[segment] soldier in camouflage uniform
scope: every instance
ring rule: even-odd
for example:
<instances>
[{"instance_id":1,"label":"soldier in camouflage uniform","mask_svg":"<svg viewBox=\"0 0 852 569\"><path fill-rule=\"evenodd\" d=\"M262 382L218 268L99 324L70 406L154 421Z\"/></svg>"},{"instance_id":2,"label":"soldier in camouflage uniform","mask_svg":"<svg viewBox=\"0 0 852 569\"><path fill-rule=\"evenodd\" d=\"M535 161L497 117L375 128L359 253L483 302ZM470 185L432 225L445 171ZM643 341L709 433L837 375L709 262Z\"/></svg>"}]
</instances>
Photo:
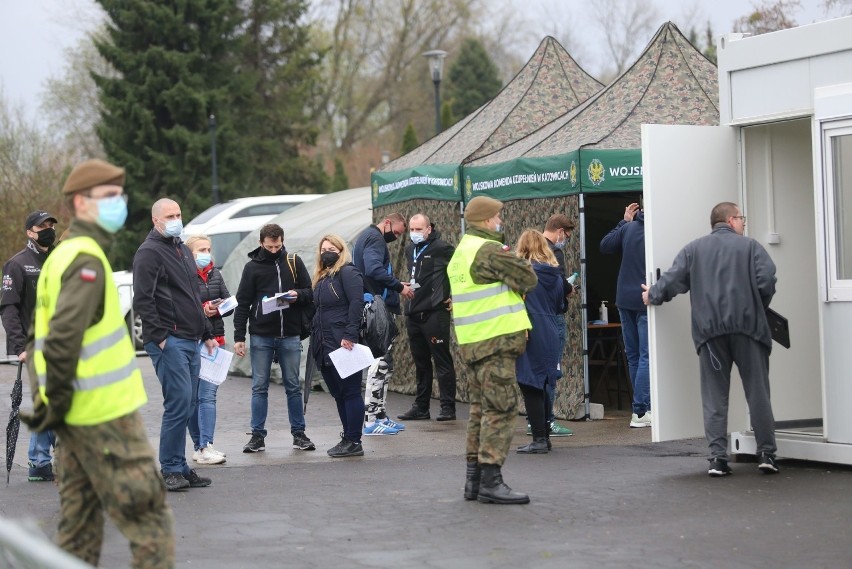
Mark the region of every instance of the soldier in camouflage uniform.
<instances>
[{"instance_id":1,"label":"soldier in camouflage uniform","mask_svg":"<svg viewBox=\"0 0 852 569\"><path fill-rule=\"evenodd\" d=\"M138 410L147 400L142 380L120 308L111 268L102 250L112 242L112 234L122 227L127 215L126 199L123 193L124 169L95 159L76 166L62 189L75 216L62 243L46 262L38 284L37 303L27 345L34 402L34 413L21 416L35 433L54 428L57 434L57 469L61 510L57 539L60 548L93 565L98 565L103 538L104 511L130 542L133 568L174 568L173 518L165 499L165 486Z\"/></svg>"},{"instance_id":2,"label":"soldier in camouflage uniform","mask_svg":"<svg viewBox=\"0 0 852 569\"><path fill-rule=\"evenodd\" d=\"M521 295L535 288L538 280L529 263L511 253L504 247L500 213L502 202L483 196L479 196L470 201L464 212L467 229L448 266L448 273L452 293L454 326L462 357L473 373L468 378L470 410L466 444L467 474L464 497L470 500L477 499L481 502L504 504L524 504L529 502L528 495L511 490L502 480L501 469L510 447L517 410L515 362L526 346L526 331L531 327Z\"/></svg>"}]
</instances>

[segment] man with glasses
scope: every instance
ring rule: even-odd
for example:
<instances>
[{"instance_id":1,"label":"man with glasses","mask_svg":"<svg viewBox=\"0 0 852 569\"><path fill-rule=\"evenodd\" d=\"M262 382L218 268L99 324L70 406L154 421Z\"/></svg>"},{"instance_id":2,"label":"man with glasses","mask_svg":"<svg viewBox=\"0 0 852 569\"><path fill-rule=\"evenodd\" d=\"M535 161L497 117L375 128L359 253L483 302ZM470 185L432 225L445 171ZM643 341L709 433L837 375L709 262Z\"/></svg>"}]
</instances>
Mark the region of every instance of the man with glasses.
<instances>
[{"instance_id":1,"label":"man with glasses","mask_svg":"<svg viewBox=\"0 0 852 569\"><path fill-rule=\"evenodd\" d=\"M27 357L25 345L36 301L36 287L43 264L52 250L56 238L55 227L57 219L46 211L38 210L29 214L25 221L25 232L28 239L26 247L8 260L3 268L3 282L0 294L0 317L6 332L7 354L17 356L21 366L25 365ZM51 449L55 442L55 435L51 429L39 433L31 432L28 454L28 478L29 482L51 481L55 478L51 462Z\"/></svg>"},{"instance_id":2,"label":"man with glasses","mask_svg":"<svg viewBox=\"0 0 852 569\"><path fill-rule=\"evenodd\" d=\"M127 217L126 197L123 193L124 170L97 159L75 166L62 189L74 217L64 240L45 262L38 283L38 297L27 344L28 362L34 398L33 414L20 414L22 419L35 433L55 429L60 443L56 448L61 516L56 539L60 548L94 566L98 565L104 533L104 512L131 543L132 568L162 568L174 566L173 517L165 499L165 490L139 410L147 401L143 380L120 306L111 267L104 253Z\"/></svg>"},{"instance_id":3,"label":"man with glasses","mask_svg":"<svg viewBox=\"0 0 852 569\"><path fill-rule=\"evenodd\" d=\"M134 311L141 317L144 347L151 359L162 388L163 400L163 413L160 432L159 461L168 491L209 486L212 479L200 476L188 466L185 455L187 426L190 419L197 410L200 363L200 351L203 343L211 355L218 348L209 319L204 314L196 280L195 258L180 238L183 229L180 206L171 199L163 198L154 203L151 210L153 228L137 251L133 261Z\"/></svg>"},{"instance_id":4,"label":"man with glasses","mask_svg":"<svg viewBox=\"0 0 852 569\"><path fill-rule=\"evenodd\" d=\"M736 203L722 202L714 207L711 213L711 233L688 244L678 253L671 268L651 287L643 285L642 299L645 304L659 305L682 293L690 291L693 340L699 357L701 389L705 434L710 451L708 474L714 478L731 474L727 453L727 424L730 375L733 363L737 365L742 381L757 445L758 467L762 473L773 474L779 471L775 458L776 447L768 370L772 339L765 311L775 293L776 268L765 249L756 241L743 236L746 220Z\"/></svg>"}]
</instances>

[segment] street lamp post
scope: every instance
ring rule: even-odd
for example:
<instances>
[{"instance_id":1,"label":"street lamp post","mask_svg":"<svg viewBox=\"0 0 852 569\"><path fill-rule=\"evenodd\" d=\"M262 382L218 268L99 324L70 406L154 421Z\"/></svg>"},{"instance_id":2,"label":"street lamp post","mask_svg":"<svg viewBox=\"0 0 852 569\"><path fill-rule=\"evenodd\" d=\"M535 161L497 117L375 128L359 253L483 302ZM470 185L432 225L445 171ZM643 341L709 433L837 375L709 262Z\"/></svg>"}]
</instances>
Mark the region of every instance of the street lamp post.
<instances>
[{"instance_id":1,"label":"street lamp post","mask_svg":"<svg viewBox=\"0 0 852 569\"><path fill-rule=\"evenodd\" d=\"M212 178L212 199L213 205L220 203L217 170L216 138L216 122L215 115L210 114L208 123L209 125L211 141Z\"/></svg>"},{"instance_id":2,"label":"street lamp post","mask_svg":"<svg viewBox=\"0 0 852 569\"><path fill-rule=\"evenodd\" d=\"M447 54L446 51L435 49L426 52L422 55L428 59L433 83L435 88L435 110L436 116L435 120L436 130L436 135L441 132L440 84L442 77L443 61Z\"/></svg>"}]
</instances>

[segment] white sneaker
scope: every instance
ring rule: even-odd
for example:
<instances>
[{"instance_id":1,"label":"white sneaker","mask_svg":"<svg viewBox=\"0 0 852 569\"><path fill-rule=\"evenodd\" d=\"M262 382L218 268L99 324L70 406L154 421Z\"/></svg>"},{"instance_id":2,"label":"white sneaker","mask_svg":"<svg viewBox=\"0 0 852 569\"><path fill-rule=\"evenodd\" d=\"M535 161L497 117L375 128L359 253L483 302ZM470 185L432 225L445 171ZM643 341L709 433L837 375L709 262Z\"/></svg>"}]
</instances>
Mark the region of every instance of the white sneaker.
<instances>
[{"instance_id":1,"label":"white sneaker","mask_svg":"<svg viewBox=\"0 0 852 569\"><path fill-rule=\"evenodd\" d=\"M199 450L195 450L192 456L192 460L196 462L198 462L200 457L202 453L202 449L197 449Z\"/></svg>"},{"instance_id":2,"label":"white sneaker","mask_svg":"<svg viewBox=\"0 0 852 569\"><path fill-rule=\"evenodd\" d=\"M212 443L208 443L207 448L208 451L213 454L218 456L227 457L226 453L220 451L214 448Z\"/></svg>"},{"instance_id":3,"label":"white sneaker","mask_svg":"<svg viewBox=\"0 0 852 569\"><path fill-rule=\"evenodd\" d=\"M637 428L650 427L652 424L652 419L651 412L649 411L640 417L633 412L630 423L630 428Z\"/></svg>"},{"instance_id":4,"label":"white sneaker","mask_svg":"<svg viewBox=\"0 0 852 569\"><path fill-rule=\"evenodd\" d=\"M208 448L202 448L199 457L197 461L200 464L207 464L211 465L224 463L226 461L225 457L213 454Z\"/></svg>"}]
</instances>

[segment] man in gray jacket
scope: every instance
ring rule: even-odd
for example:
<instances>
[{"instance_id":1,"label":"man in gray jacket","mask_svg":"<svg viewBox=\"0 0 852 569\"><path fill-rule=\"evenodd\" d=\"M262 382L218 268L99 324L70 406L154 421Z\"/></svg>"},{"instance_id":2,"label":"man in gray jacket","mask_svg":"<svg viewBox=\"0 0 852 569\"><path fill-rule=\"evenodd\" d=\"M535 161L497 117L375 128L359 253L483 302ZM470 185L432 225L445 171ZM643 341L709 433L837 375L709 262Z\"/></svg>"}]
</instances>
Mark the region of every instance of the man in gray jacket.
<instances>
[{"instance_id":1,"label":"man in gray jacket","mask_svg":"<svg viewBox=\"0 0 852 569\"><path fill-rule=\"evenodd\" d=\"M709 475L715 477L731 474L727 452L727 429L728 399L732 364L736 362L741 378L757 443L758 467L762 473L773 474L779 471L775 461L776 447L768 371L772 340L765 312L775 292L775 265L764 248L754 240L743 236L746 220L736 203L724 202L715 206L711 213L712 233L687 244L678 254L671 268L651 287L642 284L644 304L659 305L690 290L692 334L700 362L700 376L705 435L710 449Z\"/></svg>"}]
</instances>

